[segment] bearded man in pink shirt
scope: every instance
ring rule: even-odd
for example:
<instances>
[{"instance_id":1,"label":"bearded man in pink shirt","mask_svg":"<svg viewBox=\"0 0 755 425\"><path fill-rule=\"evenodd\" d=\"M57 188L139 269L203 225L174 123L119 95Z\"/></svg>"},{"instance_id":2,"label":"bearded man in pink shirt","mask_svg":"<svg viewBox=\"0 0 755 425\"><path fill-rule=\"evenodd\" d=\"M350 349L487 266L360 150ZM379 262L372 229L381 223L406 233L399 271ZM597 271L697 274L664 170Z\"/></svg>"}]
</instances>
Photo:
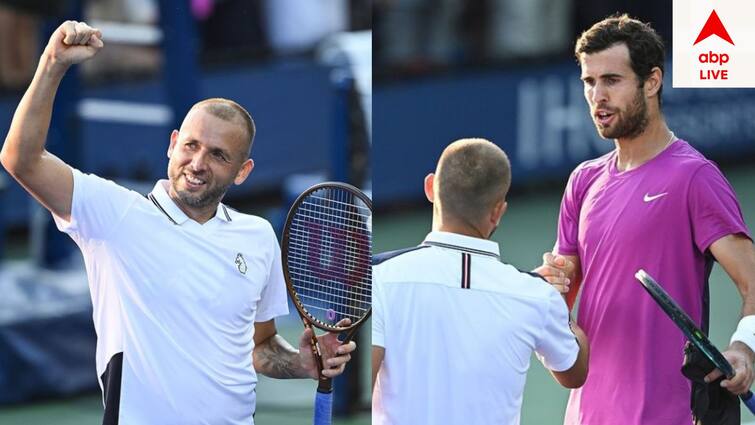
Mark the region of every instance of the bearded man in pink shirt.
<instances>
[{"instance_id":1,"label":"bearded man in pink shirt","mask_svg":"<svg viewBox=\"0 0 755 425\"><path fill-rule=\"evenodd\" d=\"M606 18L582 34L574 50L580 65L585 97L600 137L614 140L615 150L599 158L584 162L573 171L567 183L560 210L557 242L553 253L544 254L544 264L562 267L570 284L555 286L566 295L571 308L581 285L582 289L577 322L591 340L590 373L584 386L571 392L564 423L568 425L646 425L691 424L690 400L692 384L680 373L685 338L635 280L634 275L639 268L649 271L703 330L708 328L708 279L714 261L718 261L734 282L743 298L743 317L725 354L737 374L720 385L736 395L746 392L752 384L755 340L755 251L733 189L718 168L684 140L677 138L667 125L660 108L665 56L663 41L650 26L625 15ZM709 382L722 375L715 370L706 377Z\"/></svg>"}]
</instances>

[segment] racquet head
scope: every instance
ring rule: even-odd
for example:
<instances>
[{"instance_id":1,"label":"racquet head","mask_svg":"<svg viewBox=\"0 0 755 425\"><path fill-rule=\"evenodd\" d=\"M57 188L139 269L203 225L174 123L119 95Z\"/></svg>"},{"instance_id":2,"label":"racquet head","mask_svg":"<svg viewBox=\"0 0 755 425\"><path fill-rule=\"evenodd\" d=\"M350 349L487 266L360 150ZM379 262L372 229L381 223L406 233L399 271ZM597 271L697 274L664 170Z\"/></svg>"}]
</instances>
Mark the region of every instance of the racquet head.
<instances>
[{"instance_id":1,"label":"racquet head","mask_svg":"<svg viewBox=\"0 0 755 425\"><path fill-rule=\"evenodd\" d=\"M288 292L295 307L305 321L318 328L332 332L355 331L371 314L371 245L372 207L371 200L359 190L347 184L334 182L328 182L316 185L308 189L297 198L290 210L285 224L282 241L282 264ZM346 317L352 322L345 326L336 324Z\"/></svg>"}]
</instances>

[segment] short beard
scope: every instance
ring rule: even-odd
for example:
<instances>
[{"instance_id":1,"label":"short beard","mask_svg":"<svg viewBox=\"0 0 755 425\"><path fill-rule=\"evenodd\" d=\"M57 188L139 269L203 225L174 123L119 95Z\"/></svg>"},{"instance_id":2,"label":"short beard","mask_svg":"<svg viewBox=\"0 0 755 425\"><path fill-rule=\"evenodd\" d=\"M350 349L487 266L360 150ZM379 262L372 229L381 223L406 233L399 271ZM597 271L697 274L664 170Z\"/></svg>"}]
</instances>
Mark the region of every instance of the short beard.
<instances>
[{"instance_id":1,"label":"short beard","mask_svg":"<svg viewBox=\"0 0 755 425\"><path fill-rule=\"evenodd\" d=\"M647 109L647 105L643 96L643 91L638 89L632 103L628 107L623 121L617 123L616 127L612 129L608 128L602 130L598 126L598 130L602 137L609 139L632 139L643 133L647 127L649 121Z\"/></svg>"},{"instance_id":2,"label":"short beard","mask_svg":"<svg viewBox=\"0 0 755 425\"><path fill-rule=\"evenodd\" d=\"M219 203L229 188L230 184L226 185L220 185L210 188L203 193L199 194L195 194L191 192L177 189L175 185L173 187L180 201L184 204L192 208L197 208L201 209Z\"/></svg>"}]
</instances>

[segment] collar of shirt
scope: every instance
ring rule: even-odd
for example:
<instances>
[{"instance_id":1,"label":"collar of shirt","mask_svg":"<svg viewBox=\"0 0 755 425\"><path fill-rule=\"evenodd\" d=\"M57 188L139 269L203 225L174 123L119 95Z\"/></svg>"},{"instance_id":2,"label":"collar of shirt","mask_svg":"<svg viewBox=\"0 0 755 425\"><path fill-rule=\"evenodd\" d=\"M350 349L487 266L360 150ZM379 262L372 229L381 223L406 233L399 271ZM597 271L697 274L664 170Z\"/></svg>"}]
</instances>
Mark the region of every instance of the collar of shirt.
<instances>
[{"instance_id":1,"label":"collar of shirt","mask_svg":"<svg viewBox=\"0 0 755 425\"><path fill-rule=\"evenodd\" d=\"M170 197L168 193L168 180L158 180L152 191L148 197L154 202L159 209L171 219L171 221L178 225L182 225L190 219L178 206ZM227 222L231 222L232 220L226 206L219 202L214 218Z\"/></svg>"},{"instance_id":2,"label":"collar of shirt","mask_svg":"<svg viewBox=\"0 0 755 425\"><path fill-rule=\"evenodd\" d=\"M454 233L438 231L432 231L425 238L423 245L429 245L461 250L473 253L491 256L499 258L500 254L498 243L488 240Z\"/></svg>"}]
</instances>

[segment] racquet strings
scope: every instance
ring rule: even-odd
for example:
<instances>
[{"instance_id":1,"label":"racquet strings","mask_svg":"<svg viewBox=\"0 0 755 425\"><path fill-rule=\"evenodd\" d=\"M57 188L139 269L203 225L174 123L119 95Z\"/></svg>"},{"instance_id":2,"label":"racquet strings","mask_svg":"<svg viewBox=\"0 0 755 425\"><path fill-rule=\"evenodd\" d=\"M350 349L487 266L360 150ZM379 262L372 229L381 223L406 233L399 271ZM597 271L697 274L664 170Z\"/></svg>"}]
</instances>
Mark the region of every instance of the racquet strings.
<instances>
[{"instance_id":1,"label":"racquet strings","mask_svg":"<svg viewBox=\"0 0 755 425\"><path fill-rule=\"evenodd\" d=\"M289 227L288 266L291 286L296 294L296 299L313 321L332 326L343 318L350 318L352 325L369 312L371 304L371 209L364 201L345 188L335 187L324 187L309 193L298 206Z\"/></svg>"}]
</instances>

